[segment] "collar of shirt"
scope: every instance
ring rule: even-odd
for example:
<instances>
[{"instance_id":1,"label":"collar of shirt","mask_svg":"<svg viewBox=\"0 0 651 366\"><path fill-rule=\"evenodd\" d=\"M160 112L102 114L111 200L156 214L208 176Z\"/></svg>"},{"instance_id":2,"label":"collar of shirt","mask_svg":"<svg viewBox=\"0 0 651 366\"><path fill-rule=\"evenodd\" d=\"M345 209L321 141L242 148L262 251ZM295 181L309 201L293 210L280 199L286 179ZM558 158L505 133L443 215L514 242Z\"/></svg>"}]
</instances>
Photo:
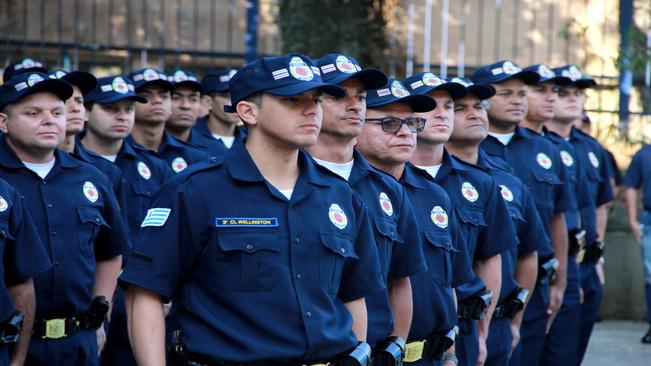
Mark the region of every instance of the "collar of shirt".
<instances>
[{"instance_id":1,"label":"collar of shirt","mask_svg":"<svg viewBox=\"0 0 651 366\"><path fill-rule=\"evenodd\" d=\"M424 181L427 180L434 182L433 178L429 174L423 170L416 167L411 163L407 162L405 166L402 177L400 179L400 183L416 188L421 189L426 189L427 187Z\"/></svg>"},{"instance_id":2,"label":"collar of shirt","mask_svg":"<svg viewBox=\"0 0 651 366\"><path fill-rule=\"evenodd\" d=\"M374 174L379 175L379 173L365 158L356 148L353 152L353 156L354 164L350 176L348 180L351 185L355 184L357 182L364 177L369 174Z\"/></svg>"},{"instance_id":3,"label":"collar of shirt","mask_svg":"<svg viewBox=\"0 0 651 366\"><path fill-rule=\"evenodd\" d=\"M438 181L442 179L452 172L459 170L469 170L464 165L451 155L448 153L447 149L444 149L443 154L442 165L438 172L437 176L436 176L435 180Z\"/></svg>"},{"instance_id":4,"label":"collar of shirt","mask_svg":"<svg viewBox=\"0 0 651 366\"><path fill-rule=\"evenodd\" d=\"M3 135L0 141L0 166L11 169L27 169L22 162L11 148L6 141L6 135ZM78 167L79 163L70 155L58 149L54 151L56 162L53 170L57 170L59 167L65 169Z\"/></svg>"}]
</instances>

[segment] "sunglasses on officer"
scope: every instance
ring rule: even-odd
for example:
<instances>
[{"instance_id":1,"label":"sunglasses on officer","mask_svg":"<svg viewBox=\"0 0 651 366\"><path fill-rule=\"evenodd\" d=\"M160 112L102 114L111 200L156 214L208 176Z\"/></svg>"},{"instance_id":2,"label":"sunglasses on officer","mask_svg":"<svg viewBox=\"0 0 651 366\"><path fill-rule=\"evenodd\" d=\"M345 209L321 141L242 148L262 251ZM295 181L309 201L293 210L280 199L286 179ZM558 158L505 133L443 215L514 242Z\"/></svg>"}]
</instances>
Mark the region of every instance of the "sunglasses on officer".
<instances>
[{"instance_id":1,"label":"sunglasses on officer","mask_svg":"<svg viewBox=\"0 0 651 366\"><path fill-rule=\"evenodd\" d=\"M380 124L383 131L389 133L394 133L398 132L401 128L404 123L409 128L410 132L415 133L422 132L425 126L426 120L425 118L415 117L408 117L404 119L399 118L394 116L388 116L381 118L366 118L365 122L377 123Z\"/></svg>"}]
</instances>

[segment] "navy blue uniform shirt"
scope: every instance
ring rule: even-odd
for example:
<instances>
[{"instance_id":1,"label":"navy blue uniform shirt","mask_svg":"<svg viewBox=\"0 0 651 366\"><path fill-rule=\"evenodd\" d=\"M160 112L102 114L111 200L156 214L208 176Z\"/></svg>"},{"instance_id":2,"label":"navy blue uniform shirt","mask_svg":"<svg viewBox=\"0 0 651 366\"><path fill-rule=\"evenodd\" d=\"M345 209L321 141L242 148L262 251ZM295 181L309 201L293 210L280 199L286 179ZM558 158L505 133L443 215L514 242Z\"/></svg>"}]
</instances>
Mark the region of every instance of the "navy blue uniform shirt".
<instances>
[{"instance_id":1,"label":"navy blue uniform shirt","mask_svg":"<svg viewBox=\"0 0 651 366\"><path fill-rule=\"evenodd\" d=\"M330 359L353 348L357 341L352 329L352 318L344 304L384 289L376 247L366 209L361 199L344 180L319 166L304 152L299 153L300 172L290 200L265 180L242 144L234 144L222 161L216 158L196 165L167 182L159 191L143 223L135 248L121 277L122 282L140 286L173 301L169 321L178 325L187 350L210 357L236 362L279 361L298 363Z\"/></svg>"},{"instance_id":2,"label":"navy blue uniform shirt","mask_svg":"<svg viewBox=\"0 0 651 366\"><path fill-rule=\"evenodd\" d=\"M414 308L409 340L419 340L437 333L446 333L457 324L457 314L453 288L474 278L463 234L451 201L448 195L433 179L428 173L407 163L400 179L415 210L417 222L416 231L422 236L423 250L428 266L428 271L411 276L411 280Z\"/></svg>"},{"instance_id":3,"label":"navy blue uniform shirt","mask_svg":"<svg viewBox=\"0 0 651 366\"><path fill-rule=\"evenodd\" d=\"M514 248L517 244L517 238L506 206L501 198L496 182L488 173L477 167L456 159L444 151L442 165L434 179L448 194L460 223L466 241L470 264L474 260L483 260ZM456 288L460 301L486 287L477 275L473 280Z\"/></svg>"},{"instance_id":4,"label":"navy blue uniform shirt","mask_svg":"<svg viewBox=\"0 0 651 366\"><path fill-rule=\"evenodd\" d=\"M168 166L176 173L179 173L191 165L202 161L206 161L211 157L208 153L201 150L197 147L189 143L179 140L165 131L163 135L163 140L157 151L153 152L155 156L167 162ZM126 138L132 143L136 143L132 136Z\"/></svg>"},{"instance_id":5,"label":"navy blue uniform shirt","mask_svg":"<svg viewBox=\"0 0 651 366\"><path fill-rule=\"evenodd\" d=\"M55 150L55 165L44 180L25 166L11 149L4 135L0 141L0 176L13 185L24 198L44 245L54 267L34 278L37 306L35 319L67 317L86 312L93 298L91 291L95 281L96 261L106 260L125 253L129 245L127 234L113 190L106 176L94 167L78 160L63 151Z\"/></svg>"},{"instance_id":6,"label":"navy blue uniform shirt","mask_svg":"<svg viewBox=\"0 0 651 366\"><path fill-rule=\"evenodd\" d=\"M354 155L354 164L348 181L355 192L359 194L366 206L376 242L383 279L385 283L426 271L427 267L424 260L421 237L415 228L416 220L413 207L405 192L404 188L392 177L372 167L368 162L356 149ZM387 291L382 290L365 298L368 314L368 320L367 341L372 347L392 334L394 329L394 324Z\"/></svg>"},{"instance_id":7,"label":"navy blue uniform shirt","mask_svg":"<svg viewBox=\"0 0 651 366\"><path fill-rule=\"evenodd\" d=\"M624 179L624 185L629 188L639 189L642 188L642 198L643 206L645 211L651 211L651 145L645 145L634 155Z\"/></svg>"},{"instance_id":8,"label":"navy blue uniform shirt","mask_svg":"<svg viewBox=\"0 0 651 366\"><path fill-rule=\"evenodd\" d=\"M207 125L208 117L200 118L193 128L189 142L212 155L216 157L223 155L228 149L222 141L214 137ZM241 127L236 127L235 132L235 140L242 141L245 134L241 131L244 129Z\"/></svg>"},{"instance_id":9,"label":"navy blue uniform shirt","mask_svg":"<svg viewBox=\"0 0 651 366\"><path fill-rule=\"evenodd\" d=\"M16 190L5 181L0 178L0 271L3 275L4 282L0 288L0 324L8 319L14 310L14 306L8 293L7 288L20 284L51 268L51 263L29 213L24 206L24 200Z\"/></svg>"}]
</instances>

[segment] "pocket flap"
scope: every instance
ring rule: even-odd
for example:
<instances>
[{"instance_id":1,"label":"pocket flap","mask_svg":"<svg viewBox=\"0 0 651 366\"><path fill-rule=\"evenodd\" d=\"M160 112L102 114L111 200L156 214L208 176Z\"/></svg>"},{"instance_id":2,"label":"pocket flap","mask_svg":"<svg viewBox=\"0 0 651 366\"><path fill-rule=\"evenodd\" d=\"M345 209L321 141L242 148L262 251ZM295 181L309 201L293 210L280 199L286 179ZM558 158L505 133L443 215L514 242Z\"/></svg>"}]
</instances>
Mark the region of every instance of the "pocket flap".
<instances>
[{"instance_id":1,"label":"pocket flap","mask_svg":"<svg viewBox=\"0 0 651 366\"><path fill-rule=\"evenodd\" d=\"M104 226L109 227L109 226L102 216L99 209L94 207L77 207L77 210L81 223L90 223L94 224L98 226Z\"/></svg>"},{"instance_id":2,"label":"pocket flap","mask_svg":"<svg viewBox=\"0 0 651 366\"><path fill-rule=\"evenodd\" d=\"M534 169L532 173L535 179L539 182L548 184L553 185L559 185L563 184L563 183L554 172L547 171L543 171L540 169Z\"/></svg>"},{"instance_id":3,"label":"pocket flap","mask_svg":"<svg viewBox=\"0 0 651 366\"><path fill-rule=\"evenodd\" d=\"M218 240L220 248L224 251L244 251L250 253L266 250L277 252L280 252L277 233L275 232L236 232L230 233L222 232L218 233Z\"/></svg>"},{"instance_id":4,"label":"pocket flap","mask_svg":"<svg viewBox=\"0 0 651 366\"><path fill-rule=\"evenodd\" d=\"M428 231L423 231L425 241L436 247L444 249L448 251L456 251L452 244L450 234L446 232Z\"/></svg>"},{"instance_id":5,"label":"pocket flap","mask_svg":"<svg viewBox=\"0 0 651 366\"><path fill-rule=\"evenodd\" d=\"M462 209L457 210L458 218L463 222L467 224L478 226L487 226L484 216L486 215L483 210L478 208L462 207Z\"/></svg>"},{"instance_id":6,"label":"pocket flap","mask_svg":"<svg viewBox=\"0 0 651 366\"><path fill-rule=\"evenodd\" d=\"M404 243L403 239L399 236L397 229L397 225L393 222L389 220L383 219L385 218L376 217L374 220L375 227L378 232L382 235L389 238L395 242Z\"/></svg>"},{"instance_id":7,"label":"pocket flap","mask_svg":"<svg viewBox=\"0 0 651 366\"><path fill-rule=\"evenodd\" d=\"M352 239L346 236L334 233L321 233L321 239L323 244L327 249L340 256L346 258L358 258L357 254L355 253Z\"/></svg>"}]
</instances>

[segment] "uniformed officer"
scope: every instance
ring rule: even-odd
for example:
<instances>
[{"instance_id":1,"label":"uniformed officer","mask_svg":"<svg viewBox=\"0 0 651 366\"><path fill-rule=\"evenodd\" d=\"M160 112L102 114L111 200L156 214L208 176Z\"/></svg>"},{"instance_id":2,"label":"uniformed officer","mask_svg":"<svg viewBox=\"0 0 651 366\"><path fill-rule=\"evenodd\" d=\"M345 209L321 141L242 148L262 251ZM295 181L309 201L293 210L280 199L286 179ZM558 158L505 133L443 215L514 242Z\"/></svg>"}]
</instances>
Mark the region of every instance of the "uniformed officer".
<instances>
[{"instance_id":1,"label":"uniformed officer","mask_svg":"<svg viewBox=\"0 0 651 366\"><path fill-rule=\"evenodd\" d=\"M77 145L96 153L119 168L125 183L125 195L128 203L127 220L131 242L136 238L142 221L154 195L162 184L174 174L166 162L153 156L147 149L127 139L133 127L135 115L134 103L144 103L145 99L137 96L130 80L118 76L99 78L96 88L86 96L85 103L88 113L88 120L85 133ZM126 326L126 314L124 306L124 292L119 288L115 299L107 341L102 357L102 365L136 365L130 348Z\"/></svg>"},{"instance_id":2,"label":"uniformed officer","mask_svg":"<svg viewBox=\"0 0 651 366\"><path fill-rule=\"evenodd\" d=\"M86 110L84 106L84 96L91 92L95 88L97 81L94 75L83 71L78 71L68 72L58 69L54 69L49 72L49 77L63 80L69 83L73 89L73 95L65 101L66 111L66 135L64 140L59 147L73 156L94 166L105 174L110 181L119 204L123 218L126 223L127 217L126 208L127 210L126 194L120 169L108 160L76 143L77 135L83 130L87 116Z\"/></svg>"},{"instance_id":3,"label":"uniformed officer","mask_svg":"<svg viewBox=\"0 0 651 366\"><path fill-rule=\"evenodd\" d=\"M418 145L411 161L415 165L427 171L449 194L460 221L467 242L469 261L474 264L476 277L456 288L459 304L459 317L460 337L455 350L461 365L473 365L484 362L486 357L486 341L488 336L490 320L497 301L492 301L485 306L488 295L484 291L491 291L496 300L499 296L501 280L501 262L500 253L510 250L517 245L517 238L505 204L499 195L498 187L493 178L481 169L450 156L444 146L452 132L454 120L454 100L466 96L468 90L461 84L446 81L431 73L419 73L405 80L405 85L416 94L426 94L436 99L437 107L432 111L416 115L426 118L426 127L417 135ZM485 307L485 311L474 312L469 309Z\"/></svg>"},{"instance_id":4,"label":"uniformed officer","mask_svg":"<svg viewBox=\"0 0 651 366\"><path fill-rule=\"evenodd\" d=\"M554 122L559 127L565 125L563 137L568 137L576 150L577 156L587 163L583 165L587 168L585 182L587 186L582 186L592 199L592 205L581 209L581 220L586 229L586 251L580 265L581 285L583 292L583 301L581 305L581 316L577 363L581 363L595 322L598 315L602 289L596 266L603 253L603 243L607 221L609 203L614 199L613 195L611 181L612 174L609 168L608 159L604 148L593 138L574 128L574 121L580 118L585 100L585 89L597 85L593 79L583 76L576 65L568 65L554 70L556 73L571 79L573 84L561 87Z\"/></svg>"},{"instance_id":5,"label":"uniformed officer","mask_svg":"<svg viewBox=\"0 0 651 366\"><path fill-rule=\"evenodd\" d=\"M35 61L29 57L25 57L19 62L10 64L4 69L3 74L3 83L5 83L14 76L22 73L29 72L39 72L46 73L48 72L41 62Z\"/></svg>"},{"instance_id":6,"label":"uniformed officer","mask_svg":"<svg viewBox=\"0 0 651 366\"><path fill-rule=\"evenodd\" d=\"M120 215L119 208L109 182L105 175L90 165L75 159L57 148L65 136L65 102L72 94L72 88L64 81L49 78L47 74L28 72L14 77L3 86L2 108L4 112L0 126L5 134L0 141L0 176L14 186L23 196L50 256L54 267L34 278L37 304L34 329L26 364L31 365L55 364L60 365L98 365L98 342L103 332L102 324L108 312L121 264L121 255L128 249L128 237Z\"/></svg>"},{"instance_id":7,"label":"uniformed officer","mask_svg":"<svg viewBox=\"0 0 651 366\"><path fill-rule=\"evenodd\" d=\"M209 159L209 155L191 144L175 138L165 131L166 122L171 115L172 107L171 97L174 89L173 85L162 71L147 68L130 73L127 77L133 81L137 95L146 99L148 103L136 103L135 108L135 123L128 139L154 152L156 156L166 161L173 171L177 173L183 170L192 164Z\"/></svg>"},{"instance_id":8,"label":"uniformed officer","mask_svg":"<svg viewBox=\"0 0 651 366\"><path fill-rule=\"evenodd\" d=\"M0 265L0 270L3 275L3 281L0 287L0 365L4 366L15 365L22 365L25 361L33 326L34 316L36 308L35 303L34 277L51 268L51 263L29 213L24 205L24 200L18 192L5 181L0 178L0 254L2 258ZM0 119L6 119L6 114L0 111Z\"/></svg>"},{"instance_id":9,"label":"uniformed officer","mask_svg":"<svg viewBox=\"0 0 651 366\"><path fill-rule=\"evenodd\" d=\"M346 92L345 97L322 96L323 124L316 144L307 149L318 163L347 180L355 191L360 195L367 206L378 251L383 280L387 288L365 298L368 315L367 343L372 347L377 365L396 364L403 356L394 357L390 351L397 345L402 354L411 324L413 308L409 276L426 271L420 235L412 229L416 224L413 209L401 185L392 178L373 168L354 147L357 137L362 131L366 109L367 89L378 89L386 84L387 76L379 69L362 69L354 58L339 54L329 54L316 62L321 71L324 82L340 85ZM433 100L423 99L433 107Z\"/></svg>"},{"instance_id":10,"label":"uniformed officer","mask_svg":"<svg viewBox=\"0 0 651 366\"><path fill-rule=\"evenodd\" d=\"M499 298L490 325L490 330L487 342L487 353L486 365L507 365L512 350L519 341L523 311L533 290L537 278L538 260L537 251L550 244L528 189L519 178L512 174L504 161L498 161L479 149L480 143L488 136L488 118L484 101L495 95L495 89L489 85L475 85L469 79L454 78L450 81L465 85L469 93L466 97L456 100L454 105L455 111L454 128L446 147L451 154L464 161L481 167L491 175L499 186L501 195L509 211L519 242L518 247L502 253L502 280Z\"/></svg>"},{"instance_id":11,"label":"uniformed officer","mask_svg":"<svg viewBox=\"0 0 651 366\"><path fill-rule=\"evenodd\" d=\"M170 299L173 305L167 322L173 348L170 357L178 364L308 364L316 362L331 362L335 365L367 364L370 351L368 344L358 342L366 339L366 313L364 297L382 290L381 274L367 212L360 198L340 177L317 165L301 148L315 144L321 124L320 92L343 97L343 89L321 81L319 70L308 57L298 54L258 59L246 65L231 80L231 104L227 111L237 113L250 129L245 144L234 144L222 160L217 158L190 168L163 186L141 225L141 232L121 280L128 288L127 304L131 340L139 365L160 365L165 363L165 325L161 302Z\"/></svg>"},{"instance_id":12,"label":"uniformed officer","mask_svg":"<svg viewBox=\"0 0 651 366\"><path fill-rule=\"evenodd\" d=\"M390 80L388 84L367 93L368 108L362 133L357 138L357 146L373 166L392 175L402 183L416 214L416 230L412 228L421 237L428 270L411 276L414 313L406 348L405 365L440 365L444 359L447 364L452 364L456 358L452 345L456 337L456 300L453 287L471 279L473 274L469 264L465 242L449 197L442 188L438 186L428 174L408 163L415 149L416 133L424 128L425 120L414 116L414 111L422 111L433 108L432 98L422 95L411 95L402 87L394 86L395 95L390 89L394 81Z\"/></svg>"},{"instance_id":13,"label":"uniformed officer","mask_svg":"<svg viewBox=\"0 0 651 366\"><path fill-rule=\"evenodd\" d=\"M647 321L649 325L649 329L641 339L642 343L651 344L651 146L645 144L633 157L630 165L626 173L624 184L626 188L626 199L629 227L631 232L641 246L642 260L645 282L645 299L647 311ZM643 209L641 217L638 220L637 209L640 198L638 197L640 189L642 194L641 200Z\"/></svg>"},{"instance_id":14,"label":"uniformed officer","mask_svg":"<svg viewBox=\"0 0 651 366\"><path fill-rule=\"evenodd\" d=\"M229 80L234 74L236 70L228 69L223 69L205 76L202 80L203 91L205 100L210 104L210 114L205 118L198 121L194 129L201 136L206 139L215 139L222 143L225 147L230 148L236 140L241 141L246 135L245 126L241 126L241 121L237 115L224 112L224 106L229 105L230 101Z\"/></svg>"},{"instance_id":15,"label":"uniformed officer","mask_svg":"<svg viewBox=\"0 0 651 366\"><path fill-rule=\"evenodd\" d=\"M535 84L539 79L539 74L529 71L523 71L510 61L502 61L479 68L470 78L477 84L491 84L496 90L496 95L489 99L490 107L487 112L489 119L489 136L482 142L481 147L489 155L498 157L508 162L514 174L522 180L533 196L537 209L554 249L549 248L538 252L540 263L539 272L549 274L553 273L551 264L555 261L559 262L554 281L549 285L550 275L540 277L525 313L521 330L520 344L515 349L509 362L513 365L519 365L523 362L538 364L550 315L554 316L560 307L566 283L567 231L563 213L574 207L574 197L570 195L564 184L566 172L561 163L559 154L554 145L539 134L518 126L527 114L527 84Z\"/></svg>"}]
</instances>

